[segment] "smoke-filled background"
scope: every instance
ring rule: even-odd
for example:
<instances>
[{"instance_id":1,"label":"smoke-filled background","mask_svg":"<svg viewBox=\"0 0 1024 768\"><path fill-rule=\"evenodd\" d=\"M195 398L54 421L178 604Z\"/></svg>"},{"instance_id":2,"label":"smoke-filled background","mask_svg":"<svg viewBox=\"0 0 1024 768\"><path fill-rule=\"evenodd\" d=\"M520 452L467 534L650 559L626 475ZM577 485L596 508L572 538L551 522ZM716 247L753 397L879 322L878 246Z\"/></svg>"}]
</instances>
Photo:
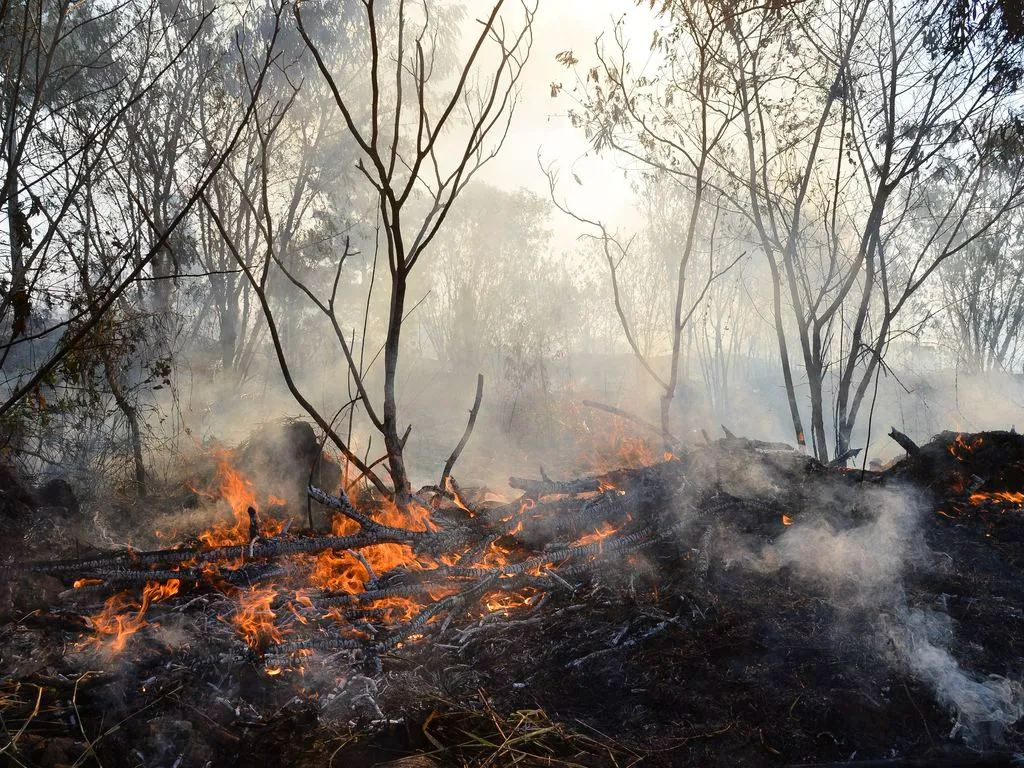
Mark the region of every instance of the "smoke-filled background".
<instances>
[{"instance_id":1,"label":"smoke-filled background","mask_svg":"<svg viewBox=\"0 0 1024 768\"><path fill-rule=\"evenodd\" d=\"M456 473L466 482L500 485L509 473L539 464L565 470L579 460L578 440L607 427L584 399L628 408L685 443L718 428L801 446L825 461L860 447L859 461L892 458L888 425L922 438L944 428L1010 427L1024 398L1020 381L1023 265L1019 242L1024 184L1018 104L1020 21L999 3L815 2L760 4L704 2L384 2L371 5L329 1L311 3L14 3L3 15L2 340L4 454L32 473L73 475L90 487L145 496L175 476L178 453L208 439L237 442L257 423L282 414L313 419L328 451L348 463L374 464L386 485L433 482L464 428L478 373L484 374L483 406Z\"/></svg>"}]
</instances>

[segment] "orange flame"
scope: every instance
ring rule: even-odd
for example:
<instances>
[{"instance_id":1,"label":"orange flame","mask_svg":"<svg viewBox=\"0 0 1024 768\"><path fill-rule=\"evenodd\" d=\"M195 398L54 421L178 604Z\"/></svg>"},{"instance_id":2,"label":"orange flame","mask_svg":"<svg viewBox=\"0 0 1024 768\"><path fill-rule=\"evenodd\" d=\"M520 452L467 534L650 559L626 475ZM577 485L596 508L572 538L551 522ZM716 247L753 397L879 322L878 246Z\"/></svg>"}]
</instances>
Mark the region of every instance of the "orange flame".
<instances>
[{"instance_id":1,"label":"orange flame","mask_svg":"<svg viewBox=\"0 0 1024 768\"><path fill-rule=\"evenodd\" d=\"M313 585L322 589L353 594L364 590L369 577L363 565L354 557L346 553L338 554L332 551L325 551L316 556L311 574L311 580Z\"/></svg>"},{"instance_id":2,"label":"orange flame","mask_svg":"<svg viewBox=\"0 0 1024 768\"><path fill-rule=\"evenodd\" d=\"M629 431L627 425L619 417L579 410L574 404L570 409L582 449L579 456L579 463L583 469L596 473L600 473L623 467L649 466L657 463L663 454L654 447L653 443Z\"/></svg>"},{"instance_id":3,"label":"orange flame","mask_svg":"<svg viewBox=\"0 0 1024 768\"><path fill-rule=\"evenodd\" d=\"M510 557L514 550L495 541L489 545L481 558L475 563L475 567L490 568L500 568L506 566L511 562Z\"/></svg>"},{"instance_id":4,"label":"orange flame","mask_svg":"<svg viewBox=\"0 0 1024 768\"><path fill-rule=\"evenodd\" d=\"M233 515L233 523L224 522L218 523L200 535L200 540L212 547L244 543L249 540L250 526L248 511L250 507L258 512L260 508L252 482L231 466L228 451L221 451L218 458L217 473L220 480L220 487L214 492L200 491L193 488L198 493L226 501L231 508ZM284 527L284 521L273 518L260 518L261 534L268 536L278 535ZM268 496L267 503L277 505L284 505L284 500L274 496Z\"/></svg>"},{"instance_id":5,"label":"orange flame","mask_svg":"<svg viewBox=\"0 0 1024 768\"><path fill-rule=\"evenodd\" d=\"M972 504L978 505L987 502L1006 503L1015 504L1019 506L1024 505L1024 493L1018 492L975 492L970 495L969 499Z\"/></svg>"},{"instance_id":6,"label":"orange flame","mask_svg":"<svg viewBox=\"0 0 1024 768\"><path fill-rule=\"evenodd\" d=\"M272 643L282 642L283 633L275 624L276 613L271 606L278 593L275 586L255 587L239 592L239 608L231 620L244 641L252 648L259 648L267 642Z\"/></svg>"},{"instance_id":7,"label":"orange flame","mask_svg":"<svg viewBox=\"0 0 1024 768\"><path fill-rule=\"evenodd\" d=\"M982 435L975 436L968 442L966 433L956 433L954 440L947 448L948 452L955 458L960 461L964 461L978 448L984 443L984 439Z\"/></svg>"},{"instance_id":8,"label":"orange flame","mask_svg":"<svg viewBox=\"0 0 1024 768\"><path fill-rule=\"evenodd\" d=\"M517 592L495 591L486 594L483 599L483 604L489 613L500 612L507 613L511 610L531 605L533 595L537 593L532 590L525 589Z\"/></svg>"},{"instance_id":9,"label":"orange flame","mask_svg":"<svg viewBox=\"0 0 1024 768\"><path fill-rule=\"evenodd\" d=\"M476 512L465 504L455 484L450 477L445 477L445 490L451 494L451 498L459 509L465 511L470 518L476 517Z\"/></svg>"},{"instance_id":10,"label":"orange flame","mask_svg":"<svg viewBox=\"0 0 1024 768\"><path fill-rule=\"evenodd\" d=\"M619 530L622 526L616 526L611 523L606 521L594 531L577 540L574 545L581 546L597 542L601 542ZM628 516L626 522L630 521Z\"/></svg>"},{"instance_id":11,"label":"orange flame","mask_svg":"<svg viewBox=\"0 0 1024 768\"><path fill-rule=\"evenodd\" d=\"M177 594L180 587L180 579L171 579L164 583L150 581L144 586L141 604L132 597L130 591L121 592L107 599L102 610L98 613L85 619L98 634L97 644L109 639L109 649L116 653L123 650L129 637L148 625L145 615L151 603L160 601Z\"/></svg>"}]
</instances>

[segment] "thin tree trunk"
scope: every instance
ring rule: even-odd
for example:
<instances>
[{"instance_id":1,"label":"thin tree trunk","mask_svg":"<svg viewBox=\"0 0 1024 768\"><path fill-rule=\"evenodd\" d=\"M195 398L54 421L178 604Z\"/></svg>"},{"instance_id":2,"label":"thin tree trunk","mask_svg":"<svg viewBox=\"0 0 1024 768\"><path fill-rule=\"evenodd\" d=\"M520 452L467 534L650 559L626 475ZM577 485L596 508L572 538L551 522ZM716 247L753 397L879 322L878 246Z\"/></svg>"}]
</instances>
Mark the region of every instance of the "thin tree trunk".
<instances>
[{"instance_id":1,"label":"thin tree trunk","mask_svg":"<svg viewBox=\"0 0 1024 768\"><path fill-rule=\"evenodd\" d=\"M22 335L27 329L30 307L29 297L23 251L23 240L27 224L23 219L18 196L17 171L10 167L7 174L8 187L7 192L8 222L11 273L10 302L13 311L12 338ZM16 105L12 98L10 128L8 135L8 160L13 163L17 150L17 132L14 118Z\"/></svg>"},{"instance_id":2,"label":"thin tree trunk","mask_svg":"<svg viewBox=\"0 0 1024 768\"><path fill-rule=\"evenodd\" d=\"M128 399L116 375L113 362L110 358L108 351L104 348L101 353L105 376L115 401L128 423L132 447L134 471L134 484L139 498L145 498L147 494L146 475L142 447L141 429L137 410Z\"/></svg>"},{"instance_id":3,"label":"thin tree trunk","mask_svg":"<svg viewBox=\"0 0 1024 768\"><path fill-rule=\"evenodd\" d=\"M396 391L395 387L407 285L406 274L401 263L401 253L397 258L398 266L393 275L389 323L385 346L385 372L382 429L389 460L389 465L397 500L407 499L410 492L409 481L404 461L402 440L398 429Z\"/></svg>"}]
</instances>

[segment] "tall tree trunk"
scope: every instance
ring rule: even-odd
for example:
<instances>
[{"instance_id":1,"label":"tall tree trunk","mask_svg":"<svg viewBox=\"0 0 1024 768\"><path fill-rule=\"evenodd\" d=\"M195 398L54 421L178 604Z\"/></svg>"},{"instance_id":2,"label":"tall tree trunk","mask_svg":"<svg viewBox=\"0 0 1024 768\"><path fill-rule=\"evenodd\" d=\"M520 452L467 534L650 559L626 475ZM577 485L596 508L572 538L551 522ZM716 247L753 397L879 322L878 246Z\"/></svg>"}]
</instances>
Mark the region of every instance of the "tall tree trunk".
<instances>
[{"instance_id":1,"label":"tall tree trunk","mask_svg":"<svg viewBox=\"0 0 1024 768\"><path fill-rule=\"evenodd\" d=\"M766 254L772 275L774 324L779 351L779 355L791 418L797 442L802 451L806 449L806 441L789 358L787 341L785 333L781 296L781 278L778 267L770 250L766 249Z\"/></svg>"},{"instance_id":2,"label":"tall tree trunk","mask_svg":"<svg viewBox=\"0 0 1024 768\"><path fill-rule=\"evenodd\" d=\"M404 461L404 448L398 426L396 391L395 387L407 286L407 275L401 263L401 254L397 257L398 264L393 276L389 322L385 345L385 373L382 430L389 459L389 465L397 500L401 502L408 499L410 492L409 481Z\"/></svg>"},{"instance_id":3,"label":"tall tree trunk","mask_svg":"<svg viewBox=\"0 0 1024 768\"><path fill-rule=\"evenodd\" d=\"M10 304L13 311L12 338L22 335L27 329L30 311L30 304L23 249L30 235L28 223L21 210L18 194L18 175L15 167L9 167L7 174L7 198L11 277L10 294ZM15 122L16 104L12 98L11 106L10 127L7 138L8 143L7 152L9 164L14 162L17 150L17 131Z\"/></svg>"}]
</instances>

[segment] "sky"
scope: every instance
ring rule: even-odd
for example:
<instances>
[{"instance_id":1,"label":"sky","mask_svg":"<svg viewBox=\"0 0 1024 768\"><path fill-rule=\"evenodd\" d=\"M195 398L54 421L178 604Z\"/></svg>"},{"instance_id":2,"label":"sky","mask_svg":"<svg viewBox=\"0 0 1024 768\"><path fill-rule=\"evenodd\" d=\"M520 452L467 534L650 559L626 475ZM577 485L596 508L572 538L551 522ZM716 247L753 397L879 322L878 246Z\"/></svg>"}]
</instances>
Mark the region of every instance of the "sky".
<instances>
[{"instance_id":1,"label":"sky","mask_svg":"<svg viewBox=\"0 0 1024 768\"><path fill-rule=\"evenodd\" d=\"M500 154L481 172L480 178L503 188L524 187L544 197L548 197L548 185L536 158L539 151L546 162L555 161L560 170L559 196L567 196L574 210L592 217L613 220L621 216L630 203L628 187L615 163L595 157L580 129L572 127L567 113L574 105L570 92L575 82L573 71L556 62L555 57L561 51L572 50L581 67L595 61L594 40L603 33L610 39L615 20L623 18L631 49L640 60L646 58L653 28L652 15L646 7L637 8L631 0L540 0L534 26L535 39L531 55L522 79L522 91L509 134ZM467 4L472 16L477 6L490 6L489 0L470 0ZM564 92L556 98L551 97L552 82L564 84ZM583 184L573 182L573 172Z\"/></svg>"}]
</instances>

